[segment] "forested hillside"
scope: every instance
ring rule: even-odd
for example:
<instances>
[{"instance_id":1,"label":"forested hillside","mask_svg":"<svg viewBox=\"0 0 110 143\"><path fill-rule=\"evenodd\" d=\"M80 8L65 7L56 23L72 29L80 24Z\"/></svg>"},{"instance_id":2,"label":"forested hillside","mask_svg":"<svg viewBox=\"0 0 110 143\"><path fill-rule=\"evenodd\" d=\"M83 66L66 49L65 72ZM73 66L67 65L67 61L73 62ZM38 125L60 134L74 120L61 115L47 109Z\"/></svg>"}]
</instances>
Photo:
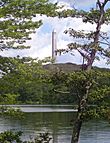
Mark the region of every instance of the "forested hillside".
<instances>
[{"instance_id":1,"label":"forested hillside","mask_svg":"<svg viewBox=\"0 0 110 143\"><path fill-rule=\"evenodd\" d=\"M5 58L5 66L4 64L2 68L1 66L2 72L2 76L0 79L0 103L3 104L72 104L76 102L76 98L73 93L74 93L74 88L70 90L71 84L70 83L70 87L67 83L68 83L70 79L69 78L72 74L76 74L77 76L77 73L81 72L81 66L79 65L74 64L70 63L62 64L48 64L42 65L42 61L36 61L32 59L26 58L21 59L17 58L7 58L7 61ZM109 83L110 85L110 71L109 69L105 69L97 68L95 67L93 71L97 73L102 73L105 75L107 74L108 76L103 77L103 81L105 85ZM100 77L101 78L102 74Z\"/></svg>"}]
</instances>

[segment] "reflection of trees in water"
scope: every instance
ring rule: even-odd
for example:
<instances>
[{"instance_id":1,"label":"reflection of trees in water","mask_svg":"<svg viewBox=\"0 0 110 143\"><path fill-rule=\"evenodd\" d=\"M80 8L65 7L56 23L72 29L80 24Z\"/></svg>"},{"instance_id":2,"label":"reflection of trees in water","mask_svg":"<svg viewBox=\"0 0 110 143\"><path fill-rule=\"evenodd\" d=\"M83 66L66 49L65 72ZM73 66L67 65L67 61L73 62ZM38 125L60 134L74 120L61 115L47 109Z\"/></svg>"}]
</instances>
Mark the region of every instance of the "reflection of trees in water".
<instances>
[{"instance_id":1,"label":"reflection of trees in water","mask_svg":"<svg viewBox=\"0 0 110 143\"><path fill-rule=\"evenodd\" d=\"M53 114L52 118L53 116L52 121L52 129L53 127L52 131L53 143L58 143L58 123L59 117L58 113L54 114Z\"/></svg>"},{"instance_id":2,"label":"reflection of trees in water","mask_svg":"<svg viewBox=\"0 0 110 143\"><path fill-rule=\"evenodd\" d=\"M3 131L9 129L20 130L24 131L23 136L25 140L29 138L29 135L35 136L37 134L41 132L49 132L52 136L53 140L52 143L58 143L60 142L65 143L69 143L71 138L71 119L73 119L74 114L71 112L52 112L48 113L44 112L45 113L39 112L41 113L25 113L25 118L21 120L18 119L18 120L0 117L0 132L1 130ZM82 143L89 143L92 139L92 142L96 142L96 141L98 137L98 143L99 143L99 137L103 138L102 139L102 140L100 138L100 143L104 143L102 141L104 141L103 137L104 137L109 140L107 140L109 143L110 138L109 135L110 130L110 126L108 126L108 124L102 121L97 123L98 122L94 121L90 122L84 123L81 133L81 138L80 138Z\"/></svg>"},{"instance_id":3,"label":"reflection of trees in water","mask_svg":"<svg viewBox=\"0 0 110 143\"><path fill-rule=\"evenodd\" d=\"M68 113L60 112L62 113L58 112L50 112L44 113L46 112L41 112L39 113L25 113L25 118L21 121L19 121L19 125L17 126L21 126L21 129L25 131L24 132L26 135L28 130L28 132L33 132L34 134L37 133L44 132L48 132L52 134L53 142L54 143L58 143L62 133L64 134L65 133L68 137L69 132L67 131L66 133L66 130L69 130L70 124L71 118L72 120L72 115L73 113L66 112Z\"/></svg>"},{"instance_id":4,"label":"reflection of trees in water","mask_svg":"<svg viewBox=\"0 0 110 143\"><path fill-rule=\"evenodd\" d=\"M40 113L26 113L25 119L23 119L22 124L22 126L23 124L22 129L23 127L26 132L26 129L37 132L48 132L52 134L53 142L54 143L58 143L59 137L62 131L65 130L66 130L66 128L70 126L70 121L72 117L70 116L74 113L69 113L68 111L68 113L52 112L48 113L50 112L44 113L46 112L42 112Z\"/></svg>"}]
</instances>

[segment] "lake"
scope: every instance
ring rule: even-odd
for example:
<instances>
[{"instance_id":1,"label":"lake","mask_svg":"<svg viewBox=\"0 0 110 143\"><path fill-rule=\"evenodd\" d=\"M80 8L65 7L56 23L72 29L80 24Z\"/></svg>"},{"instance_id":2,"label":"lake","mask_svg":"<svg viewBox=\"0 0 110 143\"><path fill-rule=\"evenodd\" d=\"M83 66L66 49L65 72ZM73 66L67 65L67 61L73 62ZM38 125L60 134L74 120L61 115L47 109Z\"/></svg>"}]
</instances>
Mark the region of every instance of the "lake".
<instances>
[{"instance_id":1,"label":"lake","mask_svg":"<svg viewBox=\"0 0 110 143\"><path fill-rule=\"evenodd\" d=\"M23 119L12 119L4 117L0 117L0 132L7 130L19 131L23 131L23 136L21 137L25 140L26 140L37 135L42 132L49 132L53 139L51 142L52 143L70 143L71 141L71 134L72 130L71 121L74 116L76 110L74 110L72 106L64 105L55 105L57 106L49 105L51 106L45 105L34 105L30 106L30 105L15 106L13 105L15 108L18 107L24 112L25 116L25 118ZM110 143L110 126L107 122L101 121L92 121L84 123L81 132L80 139L80 143Z\"/></svg>"}]
</instances>

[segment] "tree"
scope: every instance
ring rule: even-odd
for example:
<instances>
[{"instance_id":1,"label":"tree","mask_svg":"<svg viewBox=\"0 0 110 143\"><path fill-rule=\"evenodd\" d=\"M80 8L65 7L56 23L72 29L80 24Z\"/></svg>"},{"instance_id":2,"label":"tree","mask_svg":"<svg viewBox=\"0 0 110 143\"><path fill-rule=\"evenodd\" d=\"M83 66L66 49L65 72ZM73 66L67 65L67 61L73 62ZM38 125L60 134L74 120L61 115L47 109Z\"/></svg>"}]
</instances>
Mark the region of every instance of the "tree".
<instances>
[{"instance_id":1,"label":"tree","mask_svg":"<svg viewBox=\"0 0 110 143\"><path fill-rule=\"evenodd\" d=\"M48 77L49 73L43 68L42 63L43 61L43 63L47 61L47 57L46 60L40 60L28 58L6 58L5 56L5 60L7 61L7 63L5 62L6 67L4 66L3 65L2 70L4 71L4 75L0 80L0 90L1 100L0 102L10 104L8 103L14 102L12 103L19 101L23 103L29 102L32 103L34 102L35 103L41 104L43 100L43 95L46 95L48 92L48 85L49 87L48 81ZM48 59L48 63L50 60L51 59ZM3 68L4 67L5 67L4 70Z\"/></svg>"},{"instance_id":2,"label":"tree","mask_svg":"<svg viewBox=\"0 0 110 143\"><path fill-rule=\"evenodd\" d=\"M72 98L74 102L73 104L75 109L78 111L74 113L74 119L71 120L71 122L73 126L72 141L70 142L74 143L78 143L81 128L84 122L89 120L96 119L102 119L106 120L110 122L110 107L109 109L110 101L110 70L107 71L98 69L93 69L95 70L85 71L76 71L68 73L63 72L61 71L53 74L51 78L51 81L53 85L53 91L55 91L55 93L63 94L64 96L67 95L68 95L67 101L69 97L69 95L72 95ZM60 94L59 96L59 102L62 101ZM91 88L90 86L91 83Z\"/></svg>"},{"instance_id":3,"label":"tree","mask_svg":"<svg viewBox=\"0 0 110 143\"><path fill-rule=\"evenodd\" d=\"M95 25L96 26L96 30L95 31L91 31L88 33L85 31L84 30L80 31L76 31L75 29L71 28L69 30L65 30L65 34L69 33L70 36L74 38L74 39L73 43L68 44L68 48L66 50L64 49L60 49L56 52L61 52L59 53L66 52L71 52L75 50L79 52L82 57L86 60L85 67L86 71L87 70L91 69L93 63L95 59L99 59L100 57L100 56L108 58L108 63L110 60L110 44L108 38L109 40L109 35L107 35L107 33L102 31L102 29L101 29L104 24L108 25L110 21L110 9L105 9L106 6L109 1L110 0L104 0L104 2L100 2L100 0L97 0L96 6L97 5L96 9L94 8L92 8L89 12L81 10L82 11L74 10L65 10L61 13L59 12L58 14L60 18L63 17L68 17L70 16L74 18L74 17L78 18L82 18L82 21L85 23L89 22L90 23ZM83 41L85 42L82 42Z\"/></svg>"},{"instance_id":4,"label":"tree","mask_svg":"<svg viewBox=\"0 0 110 143\"><path fill-rule=\"evenodd\" d=\"M109 72L105 73L107 72L101 73L100 71L96 71L92 70L88 72L82 71L83 72L74 73L69 76L69 79L67 85L69 89L73 94L73 96L76 96L77 110L76 117L74 121L73 122L73 130L71 143L76 143L78 142L81 129L82 126L84 122L93 119L104 119L109 120L110 116L108 113L110 112L109 108L110 100L109 96L110 92L110 86L107 81L108 80L110 80L110 76Z\"/></svg>"},{"instance_id":5,"label":"tree","mask_svg":"<svg viewBox=\"0 0 110 143\"><path fill-rule=\"evenodd\" d=\"M49 3L48 0L31 0L33 1L27 0L1 0L0 3L0 49L1 51L13 48L14 49L18 49L29 48L29 46L25 46L23 45L26 41L31 39L30 34L35 32L36 28L38 28L41 26L42 22L41 20L38 21L32 18L39 16L37 15L42 15L44 14L48 16L53 16L53 15L55 12L56 8L56 4Z\"/></svg>"},{"instance_id":6,"label":"tree","mask_svg":"<svg viewBox=\"0 0 110 143\"><path fill-rule=\"evenodd\" d=\"M52 16L56 13L57 5L58 4L53 4L48 2L48 0L31 0L33 1L27 0L1 0L0 3L0 52L2 52L4 50L14 49L18 49L31 48L28 46L26 46L26 40L30 40L31 38L30 34L35 33L37 28L39 28L42 24L42 20L37 20L37 16L39 15L41 16L43 15ZM0 57L0 77L2 73L3 75L4 70L8 69L7 61L8 59L1 56ZM3 69L3 73L2 71Z\"/></svg>"},{"instance_id":7,"label":"tree","mask_svg":"<svg viewBox=\"0 0 110 143\"><path fill-rule=\"evenodd\" d=\"M76 31L75 29L71 28L69 30L65 30L65 34L69 33L70 36L74 38L73 43L68 44L68 48L66 49L67 50L63 49L56 51L61 53L64 52L71 52L75 50L79 52L82 57L83 57L84 61L86 60L86 63L83 63L82 67L84 71L83 75L84 79L83 78L79 79L76 82L76 87L78 90L78 86L81 88L78 92L77 97L79 97L78 104L78 108L76 120L73 126L73 131L71 143L78 143L79 137L79 135L83 121L84 121L84 117L83 114L85 110L87 114L87 106L88 102L89 94L90 93L94 83L93 76L91 76L90 75L91 70L93 63L97 57L97 59L100 59L100 56L106 58L108 63L110 62L110 44L108 40L109 39L109 35L107 35L107 33L102 31L102 29L101 29L104 24L108 25L110 22L110 9L106 7L109 2L110 4L110 0L103 0L103 2L102 2L99 0L97 0L96 4L96 8L92 8L89 12L83 10L79 11L75 9L73 10L65 10L62 12L58 12L58 15L61 19L61 17L65 17L65 18L70 16L74 18L74 17L78 18L82 18L82 21L85 23L89 22L90 23L95 25L96 26L96 30L95 31L91 31L88 33L82 30L83 31ZM83 94L79 94L79 91L82 93ZM84 43L82 42L83 40L84 42ZM91 77L90 79L89 76ZM102 90L104 89L99 89ZM82 82L82 86L81 84Z\"/></svg>"},{"instance_id":8,"label":"tree","mask_svg":"<svg viewBox=\"0 0 110 143\"><path fill-rule=\"evenodd\" d=\"M36 30L36 28L38 28L41 26L42 22L41 20L37 21L36 18L39 14L40 16L42 15L53 16L57 7L56 4L49 3L48 0L0 0L0 52L2 52L4 50L15 49L19 49L28 48L30 47L25 45L26 40L30 40L31 39L30 34L34 33ZM17 86L20 84L19 77L20 79L20 80L24 82L25 77L28 76L31 78L29 71L30 70L34 70L33 68L29 69L29 66L23 64L19 64L19 62L14 59L6 58L0 56L0 81L4 82L4 79L7 79L8 76L9 81L7 81L5 92L10 93L11 90L7 88L10 87L10 86L8 82L15 83L16 83L15 86ZM1 87L0 94L3 94L4 90L3 84ZM6 100L10 98L10 94L5 94L7 95L6 96L5 98ZM18 75L18 79L13 77L13 74L15 77L15 73L17 77L17 73ZM28 67L28 71L27 76L26 73L26 67ZM15 67L19 67L20 68L19 70ZM23 80L23 75L25 76ZM12 101L13 103L13 99L11 99ZM5 140L6 142L8 141L6 140ZM16 82L19 81L18 83ZM3 90L2 88L3 86ZM16 91L16 87L15 88Z\"/></svg>"}]
</instances>

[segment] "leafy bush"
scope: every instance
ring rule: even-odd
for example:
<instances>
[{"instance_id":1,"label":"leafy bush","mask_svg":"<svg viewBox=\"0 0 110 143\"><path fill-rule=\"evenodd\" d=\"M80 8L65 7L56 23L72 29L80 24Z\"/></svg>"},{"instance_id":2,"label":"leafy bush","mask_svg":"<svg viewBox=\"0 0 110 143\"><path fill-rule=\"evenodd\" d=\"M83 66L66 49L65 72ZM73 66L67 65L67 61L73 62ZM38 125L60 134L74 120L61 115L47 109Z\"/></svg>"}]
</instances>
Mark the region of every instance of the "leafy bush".
<instances>
[{"instance_id":1,"label":"leafy bush","mask_svg":"<svg viewBox=\"0 0 110 143\"><path fill-rule=\"evenodd\" d=\"M21 138L22 132L21 131L15 132L10 131L6 131L2 133L0 133L0 143L49 143L52 138L50 136L49 138L49 133L40 133L40 135L32 140L32 139L29 141L22 141Z\"/></svg>"}]
</instances>

